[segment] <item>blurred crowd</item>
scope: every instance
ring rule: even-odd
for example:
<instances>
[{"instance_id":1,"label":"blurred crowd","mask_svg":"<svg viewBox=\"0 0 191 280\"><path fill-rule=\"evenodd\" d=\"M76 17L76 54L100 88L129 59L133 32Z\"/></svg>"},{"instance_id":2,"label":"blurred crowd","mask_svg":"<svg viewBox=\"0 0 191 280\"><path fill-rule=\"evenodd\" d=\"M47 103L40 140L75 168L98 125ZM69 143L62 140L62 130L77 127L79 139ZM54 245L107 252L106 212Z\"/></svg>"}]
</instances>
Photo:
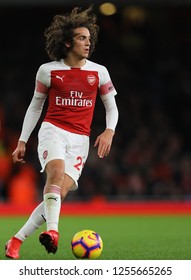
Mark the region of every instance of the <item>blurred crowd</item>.
<instances>
[{"instance_id":1,"label":"blurred crowd","mask_svg":"<svg viewBox=\"0 0 191 280\"><path fill-rule=\"evenodd\" d=\"M86 164L79 182L79 189L68 196L67 200L143 200L158 199L187 200L191 199L191 70L190 65L191 29L191 7L144 7L131 10L125 9L110 17L99 16L100 36L96 50L91 59L106 66L118 93L116 97L119 110L119 121L116 131L110 155L104 159L99 159L93 146L95 140L98 134L102 132L105 126L105 115L102 103L98 97L92 128L90 153ZM37 17L33 18L34 10L8 8L1 12L0 22L2 27L7 15L12 23L12 27L6 27L2 36L2 50L0 56L2 62L0 70L1 74L1 90L0 113L1 124L0 137L0 201L9 201L21 203L30 203L40 199L44 182L44 175L40 173L40 166L36 152L38 124L30 138L27 147L26 164L18 166L13 165L11 155L15 148L20 134L23 118L33 94L36 71L40 65L48 60L44 50L43 33L54 12L58 13L58 9L53 10L43 8L43 14L38 11Z\"/></svg>"}]
</instances>

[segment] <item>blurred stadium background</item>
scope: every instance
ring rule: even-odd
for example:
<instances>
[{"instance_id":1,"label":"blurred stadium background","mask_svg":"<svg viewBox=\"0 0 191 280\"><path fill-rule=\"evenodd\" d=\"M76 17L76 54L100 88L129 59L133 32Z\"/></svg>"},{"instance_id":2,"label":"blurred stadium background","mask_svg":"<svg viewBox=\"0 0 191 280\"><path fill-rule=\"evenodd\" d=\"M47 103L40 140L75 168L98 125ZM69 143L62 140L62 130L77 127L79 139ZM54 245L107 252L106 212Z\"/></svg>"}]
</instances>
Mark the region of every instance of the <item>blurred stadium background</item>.
<instances>
[{"instance_id":1,"label":"blurred stadium background","mask_svg":"<svg viewBox=\"0 0 191 280\"><path fill-rule=\"evenodd\" d=\"M191 1L134 0L128 1L110 1L110 6L105 5L105 1L93 1L100 28L99 40L91 60L103 64L108 68L114 84L118 92L117 101L120 117L110 156L103 160L99 159L93 146L96 136L103 130L105 123L104 109L99 99L97 103L92 130L90 154L79 183L79 190L69 194L66 201L114 201L127 203L131 201L163 201L188 202L191 198L191 28ZM11 154L15 148L20 134L23 118L33 94L36 71L41 64L48 61L44 48L44 30L49 24L55 14L64 13L71 10L75 6L87 7L92 1L27 0L0 0L0 38L1 43L0 60L1 89L0 108L0 200L1 204L10 203L22 205L38 202L41 198L45 178L40 173L40 167L36 151L38 126L33 133L28 143L26 159L27 163L21 166L16 166L12 164Z\"/></svg>"}]
</instances>

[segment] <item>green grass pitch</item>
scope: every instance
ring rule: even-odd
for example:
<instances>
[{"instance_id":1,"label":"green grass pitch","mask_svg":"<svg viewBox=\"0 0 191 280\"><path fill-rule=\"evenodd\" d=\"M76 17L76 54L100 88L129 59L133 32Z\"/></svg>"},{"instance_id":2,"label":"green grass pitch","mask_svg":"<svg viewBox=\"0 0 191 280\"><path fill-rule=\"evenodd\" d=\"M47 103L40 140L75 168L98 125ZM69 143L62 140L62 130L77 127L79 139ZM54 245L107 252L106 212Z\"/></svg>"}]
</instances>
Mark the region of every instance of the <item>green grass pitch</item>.
<instances>
[{"instance_id":1,"label":"green grass pitch","mask_svg":"<svg viewBox=\"0 0 191 280\"><path fill-rule=\"evenodd\" d=\"M26 239L21 248L20 255L20 260L74 260L75 258L72 253L70 245L71 240L74 234L79 231L85 229L91 229L97 231L103 239L103 251L99 259L102 260L191 260L191 218L187 215L182 215L178 216L65 216L61 216L59 227L60 237L58 250L56 254L47 254L43 246L38 242L38 237L41 232L46 229L44 225L31 236ZM4 248L7 241L23 224L28 217L16 217L0 217L0 231L1 235L0 244L0 259L5 261L4 252Z\"/></svg>"}]
</instances>

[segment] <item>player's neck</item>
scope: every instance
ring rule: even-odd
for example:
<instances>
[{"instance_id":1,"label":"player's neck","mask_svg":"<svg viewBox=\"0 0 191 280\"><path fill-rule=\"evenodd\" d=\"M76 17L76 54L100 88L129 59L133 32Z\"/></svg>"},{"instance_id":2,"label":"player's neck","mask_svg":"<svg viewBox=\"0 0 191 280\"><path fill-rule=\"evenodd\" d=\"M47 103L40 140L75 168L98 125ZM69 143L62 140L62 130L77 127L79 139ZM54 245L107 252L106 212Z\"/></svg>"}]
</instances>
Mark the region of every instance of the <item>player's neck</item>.
<instances>
[{"instance_id":1,"label":"player's neck","mask_svg":"<svg viewBox=\"0 0 191 280\"><path fill-rule=\"evenodd\" d=\"M86 63L86 59L85 58L81 59L77 59L73 57L69 57L68 55L68 57L64 59L64 63L68 66L75 68L79 68L83 67Z\"/></svg>"}]
</instances>

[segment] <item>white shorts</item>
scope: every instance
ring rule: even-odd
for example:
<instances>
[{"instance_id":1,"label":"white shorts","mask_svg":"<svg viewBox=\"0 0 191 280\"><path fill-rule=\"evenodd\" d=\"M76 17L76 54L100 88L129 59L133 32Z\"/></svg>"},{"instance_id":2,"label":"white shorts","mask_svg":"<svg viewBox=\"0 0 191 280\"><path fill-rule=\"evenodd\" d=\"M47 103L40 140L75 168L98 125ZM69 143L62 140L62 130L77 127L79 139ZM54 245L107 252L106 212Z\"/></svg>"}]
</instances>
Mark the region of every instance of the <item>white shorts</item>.
<instances>
[{"instance_id":1,"label":"white shorts","mask_svg":"<svg viewBox=\"0 0 191 280\"><path fill-rule=\"evenodd\" d=\"M41 125L38 135L38 154L39 158L42 168L41 172L43 172L47 163L52 160L60 159L64 160L65 164L65 173L73 179L75 183L72 190L76 190L78 187L78 180L80 176L88 155L89 151L89 137L85 135L76 134L64 130L52 124L44 121Z\"/></svg>"}]
</instances>

